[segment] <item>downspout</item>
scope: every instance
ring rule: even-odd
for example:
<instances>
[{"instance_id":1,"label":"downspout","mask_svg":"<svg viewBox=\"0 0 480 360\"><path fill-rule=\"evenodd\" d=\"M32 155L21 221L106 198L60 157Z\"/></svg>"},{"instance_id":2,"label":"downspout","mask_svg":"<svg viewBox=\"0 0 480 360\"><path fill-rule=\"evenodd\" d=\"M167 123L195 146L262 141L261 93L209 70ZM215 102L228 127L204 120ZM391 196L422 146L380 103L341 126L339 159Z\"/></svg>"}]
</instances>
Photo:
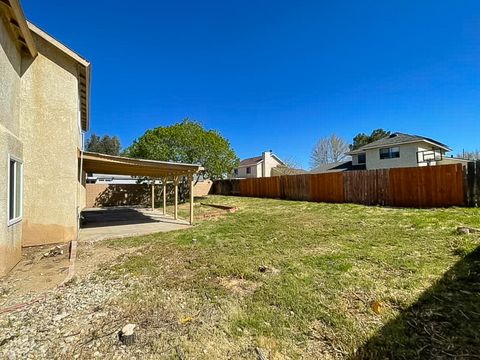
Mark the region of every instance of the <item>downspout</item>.
<instances>
[{"instance_id":1,"label":"downspout","mask_svg":"<svg viewBox=\"0 0 480 360\"><path fill-rule=\"evenodd\" d=\"M82 129L81 132L81 142L82 140L81 148L80 161L79 178L79 182L81 186L82 184L83 172L83 165L84 145L85 133ZM76 239L78 242L79 238L80 224L81 218L80 199L77 198L77 235ZM80 192L77 192L78 197Z\"/></svg>"},{"instance_id":2,"label":"downspout","mask_svg":"<svg viewBox=\"0 0 480 360\"><path fill-rule=\"evenodd\" d=\"M64 285L70 281L74 277L75 271L76 252L77 244L79 240L80 231L81 213L80 204L81 200L80 199L81 193L80 189L77 189L77 203L76 210L77 228L76 239L71 241L70 245L69 258L69 266L68 273L66 277L59 286L60 287ZM85 141L85 133L82 128L81 123L81 113L79 110L79 118L78 124L81 135L81 142L80 163L78 179L80 186L82 185L83 171L83 160Z\"/></svg>"}]
</instances>

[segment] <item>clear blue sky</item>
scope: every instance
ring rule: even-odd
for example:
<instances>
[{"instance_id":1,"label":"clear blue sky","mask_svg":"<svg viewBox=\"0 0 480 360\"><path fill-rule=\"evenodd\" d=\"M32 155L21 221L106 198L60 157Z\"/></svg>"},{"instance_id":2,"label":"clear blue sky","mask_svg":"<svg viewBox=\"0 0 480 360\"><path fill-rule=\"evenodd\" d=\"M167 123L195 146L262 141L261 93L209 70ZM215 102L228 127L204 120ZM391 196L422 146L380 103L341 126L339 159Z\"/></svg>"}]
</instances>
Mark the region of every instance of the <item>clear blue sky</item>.
<instances>
[{"instance_id":1,"label":"clear blue sky","mask_svg":"<svg viewBox=\"0 0 480 360\"><path fill-rule=\"evenodd\" d=\"M60 0L23 0L24 11L30 20L92 62L91 130L99 134L118 135L125 147L149 128L174 123L188 116L201 122L208 128L219 130L229 140L240 157L254 156L270 148L281 157L294 159L307 168L311 150L318 138L334 132L349 141L357 133L379 128L428 136L448 144L457 152L480 147L480 1L476 0L309 1L247 0L134 1L86 0L81 2Z\"/></svg>"}]
</instances>

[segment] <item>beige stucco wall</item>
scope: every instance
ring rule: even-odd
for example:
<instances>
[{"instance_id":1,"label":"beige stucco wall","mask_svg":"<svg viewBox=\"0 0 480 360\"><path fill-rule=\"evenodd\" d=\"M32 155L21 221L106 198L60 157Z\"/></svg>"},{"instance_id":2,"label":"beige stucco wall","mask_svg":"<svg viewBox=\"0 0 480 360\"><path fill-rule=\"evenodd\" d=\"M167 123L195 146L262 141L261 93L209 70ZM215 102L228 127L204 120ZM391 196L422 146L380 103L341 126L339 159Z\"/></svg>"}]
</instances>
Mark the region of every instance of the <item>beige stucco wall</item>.
<instances>
[{"instance_id":1,"label":"beige stucco wall","mask_svg":"<svg viewBox=\"0 0 480 360\"><path fill-rule=\"evenodd\" d=\"M263 169L261 173L262 175L263 173L263 177L271 177L272 175L272 169L281 164L272 154L270 151L263 153L263 160L264 158L263 165Z\"/></svg>"},{"instance_id":2,"label":"beige stucco wall","mask_svg":"<svg viewBox=\"0 0 480 360\"><path fill-rule=\"evenodd\" d=\"M359 158L358 154L355 154L351 156L352 160L352 165L356 166L361 165L365 165L365 163L359 164Z\"/></svg>"},{"instance_id":3,"label":"beige stucco wall","mask_svg":"<svg viewBox=\"0 0 480 360\"><path fill-rule=\"evenodd\" d=\"M469 160L457 158L447 157L442 157L444 158L440 161L436 163L439 165L445 165L458 164L462 164L463 166L467 166Z\"/></svg>"},{"instance_id":4,"label":"beige stucco wall","mask_svg":"<svg viewBox=\"0 0 480 360\"><path fill-rule=\"evenodd\" d=\"M13 35L10 31L5 19L1 16L0 21L0 205L0 276L5 274L21 259L21 245L22 231L21 222L8 226L8 162L9 154L14 156L19 159L23 159L23 145L20 139L20 115L19 111L21 62L21 54L15 45Z\"/></svg>"},{"instance_id":5,"label":"beige stucco wall","mask_svg":"<svg viewBox=\"0 0 480 360\"><path fill-rule=\"evenodd\" d=\"M43 39L34 34L34 38L39 54L34 61L24 61L23 68L24 73L21 79L21 132L24 145L24 203L23 246L63 242L74 239L76 235L77 207L82 206L81 195L84 191L79 189L78 174L77 150L81 145L81 132L79 126L79 101L76 63Z\"/></svg>"},{"instance_id":6,"label":"beige stucco wall","mask_svg":"<svg viewBox=\"0 0 480 360\"><path fill-rule=\"evenodd\" d=\"M247 167L239 167L238 170L238 174L232 177L239 178L253 178L260 177L261 175L261 163L249 166L251 170L251 174L247 174Z\"/></svg>"},{"instance_id":7,"label":"beige stucco wall","mask_svg":"<svg viewBox=\"0 0 480 360\"><path fill-rule=\"evenodd\" d=\"M262 165L263 164L259 163L255 166L252 166L252 170L250 176L250 177L254 177L259 178L257 177L262 177Z\"/></svg>"},{"instance_id":8,"label":"beige stucco wall","mask_svg":"<svg viewBox=\"0 0 480 360\"><path fill-rule=\"evenodd\" d=\"M352 160L352 165L359 165L358 162L358 156L359 155L355 154L351 156Z\"/></svg>"},{"instance_id":9,"label":"beige stucco wall","mask_svg":"<svg viewBox=\"0 0 480 360\"><path fill-rule=\"evenodd\" d=\"M417 159L417 152L424 150L430 150L431 149L426 149L423 143L413 143L409 144L405 144L398 146L400 149L400 157L391 159L380 159L380 149L374 149L366 150L366 166L367 170L376 169L394 168L407 167L415 167L419 166Z\"/></svg>"},{"instance_id":10,"label":"beige stucco wall","mask_svg":"<svg viewBox=\"0 0 480 360\"><path fill-rule=\"evenodd\" d=\"M270 151L262 153L263 160L255 165L250 165L251 173L247 175L247 167L238 167L238 175L232 174L232 178L251 178L268 177L272 177L272 169L281 164L272 154Z\"/></svg>"}]
</instances>

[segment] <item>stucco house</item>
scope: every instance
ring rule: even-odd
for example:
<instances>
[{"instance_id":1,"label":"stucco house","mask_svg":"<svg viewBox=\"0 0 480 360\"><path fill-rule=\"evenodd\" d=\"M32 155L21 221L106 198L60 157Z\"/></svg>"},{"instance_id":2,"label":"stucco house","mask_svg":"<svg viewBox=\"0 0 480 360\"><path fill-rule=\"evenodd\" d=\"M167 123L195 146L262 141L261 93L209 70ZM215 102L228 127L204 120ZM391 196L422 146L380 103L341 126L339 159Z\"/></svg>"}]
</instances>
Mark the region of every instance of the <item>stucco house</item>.
<instances>
[{"instance_id":1,"label":"stucco house","mask_svg":"<svg viewBox=\"0 0 480 360\"><path fill-rule=\"evenodd\" d=\"M254 157L241 160L239 166L233 170L233 173L231 174L231 178L251 178L272 177L272 169L278 166L286 166L286 164L280 159L270 150L263 152L261 156Z\"/></svg>"},{"instance_id":2,"label":"stucco house","mask_svg":"<svg viewBox=\"0 0 480 360\"><path fill-rule=\"evenodd\" d=\"M87 184L118 184L122 185L131 184L137 184L138 180L135 177L126 175L103 174L98 174L92 173L94 174L87 174L86 180Z\"/></svg>"},{"instance_id":3,"label":"stucco house","mask_svg":"<svg viewBox=\"0 0 480 360\"><path fill-rule=\"evenodd\" d=\"M444 165L456 163L467 163L468 160L446 156L446 153L452 150L448 146L438 141L426 137L396 132L387 137L383 138L352 151L345 154L351 156L351 160L347 160L336 163L326 164L312 170L311 173L338 172L356 170L367 170L410 167L414 167Z\"/></svg>"},{"instance_id":4,"label":"stucco house","mask_svg":"<svg viewBox=\"0 0 480 360\"><path fill-rule=\"evenodd\" d=\"M82 145L82 132L89 128L90 63L34 25L26 21L18 0L0 1L0 182L1 186L0 193L0 275L6 274L21 258L21 245L27 246L67 241L76 235L77 227L77 211L82 208L85 201L84 188L79 180L78 152ZM57 181L59 177L63 180L60 187Z\"/></svg>"},{"instance_id":5,"label":"stucco house","mask_svg":"<svg viewBox=\"0 0 480 360\"><path fill-rule=\"evenodd\" d=\"M32 246L73 241L78 237L80 214L86 203L86 173L99 173L148 177L153 180L162 179L163 194L166 194L167 181L174 186L174 219L177 219L178 182L181 177L187 177L190 181L190 223L193 223L193 177L202 167L197 164L186 164L127 158L83 151L84 133L89 130L90 88L91 65L88 61L25 19L23 11L18 0L0 0L0 257L0 276L4 275L20 261L22 246ZM152 199L155 190L152 186ZM164 199L164 212L167 205Z\"/></svg>"},{"instance_id":6,"label":"stucco house","mask_svg":"<svg viewBox=\"0 0 480 360\"><path fill-rule=\"evenodd\" d=\"M438 141L426 137L395 132L388 136L366 145L356 150L346 153L352 157L352 166L365 166L366 170L407 167L416 167L442 165L463 162L465 160L446 156L446 153L452 150L448 146Z\"/></svg>"}]
</instances>

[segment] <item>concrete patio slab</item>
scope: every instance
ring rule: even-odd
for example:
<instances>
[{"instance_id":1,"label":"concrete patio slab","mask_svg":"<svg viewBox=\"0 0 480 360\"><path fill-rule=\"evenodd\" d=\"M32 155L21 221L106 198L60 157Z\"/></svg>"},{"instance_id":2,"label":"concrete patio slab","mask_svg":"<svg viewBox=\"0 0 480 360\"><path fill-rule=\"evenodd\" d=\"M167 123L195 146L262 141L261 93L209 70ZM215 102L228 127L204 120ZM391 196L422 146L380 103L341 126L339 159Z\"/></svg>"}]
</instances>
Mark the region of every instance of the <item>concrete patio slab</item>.
<instances>
[{"instance_id":1,"label":"concrete patio slab","mask_svg":"<svg viewBox=\"0 0 480 360\"><path fill-rule=\"evenodd\" d=\"M92 242L109 239L145 235L160 232L164 232L183 229L190 227L188 221L182 220L174 220L170 215L163 215L161 211L153 210L144 208L128 207L114 207L112 208L95 208L85 209L82 213L83 218L79 238L79 242Z\"/></svg>"}]
</instances>

